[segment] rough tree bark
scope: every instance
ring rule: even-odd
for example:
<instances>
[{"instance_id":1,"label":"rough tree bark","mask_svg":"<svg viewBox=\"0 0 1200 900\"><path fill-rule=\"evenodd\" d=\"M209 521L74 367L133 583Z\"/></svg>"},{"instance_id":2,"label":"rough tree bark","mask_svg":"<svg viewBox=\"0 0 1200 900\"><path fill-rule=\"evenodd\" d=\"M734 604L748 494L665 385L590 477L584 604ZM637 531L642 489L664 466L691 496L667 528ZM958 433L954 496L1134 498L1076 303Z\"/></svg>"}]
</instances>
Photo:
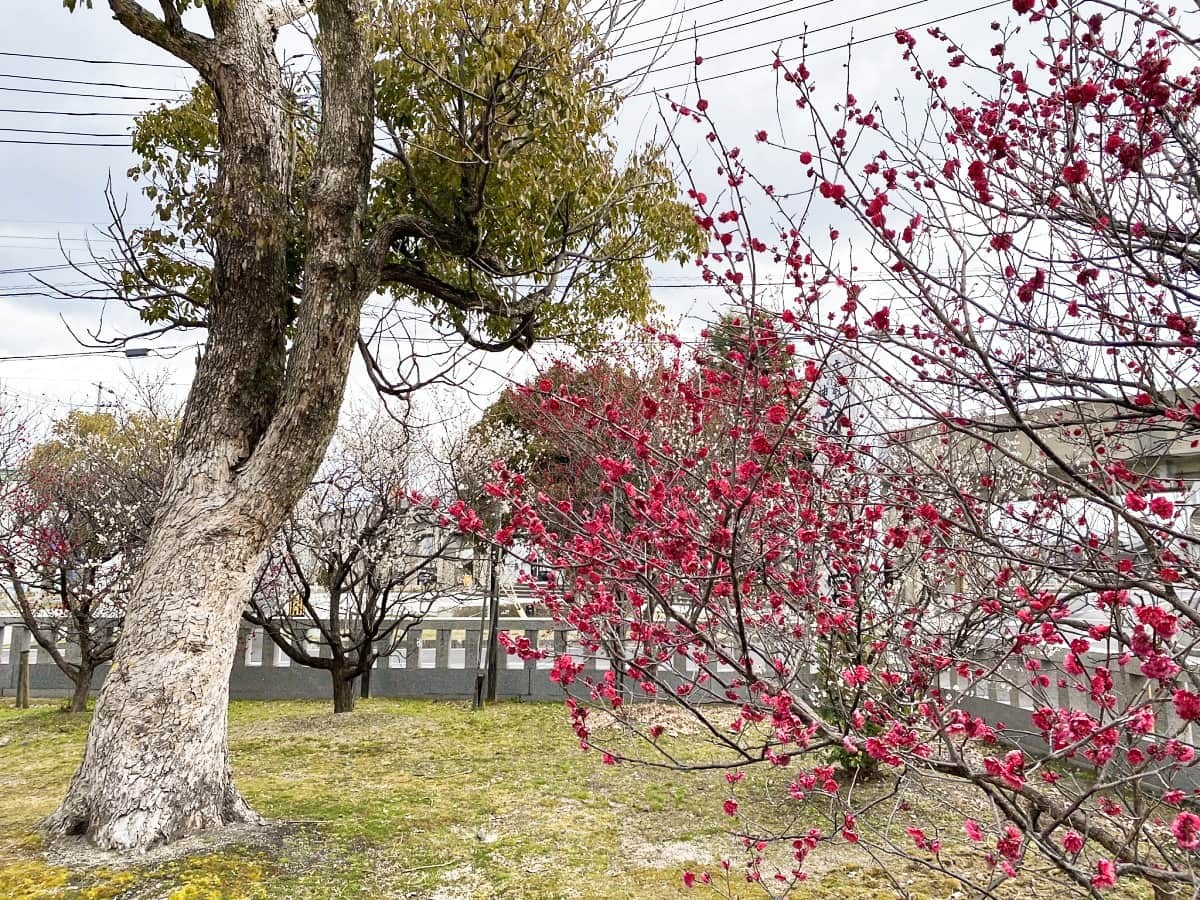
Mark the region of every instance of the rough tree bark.
<instances>
[{"instance_id":1,"label":"rough tree bark","mask_svg":"<svg viewBox=\"0 0 1200 900\"><path fill-rule=\"evenodd\" d=\"M98 698L84 758L60 808L43 825L48 834L85 834L102 849L143 849L207 827L258 820L233 785L226 743L228 684L238 626L261 554L323 458L336 421L363 303L373 284L362 236L372 150L373 82L365 28L366 0L318 0L313 5L321 26L316 43L322 62L322 118L307 205L308 252L303 293L289 353L287 345L289 296L286 272L286 189L293 171L288 151L287 100L274 47L277 28L303 7L252 0L208 4L212 39L185 30L171 0L164 0L161 20L131 0L108 0L124 27L192 64L216 94L219 122L218 203L213 222L216 244L207 349L198 366L161 507L130 599L115 659Z\"/></svg>"}]
</instances>

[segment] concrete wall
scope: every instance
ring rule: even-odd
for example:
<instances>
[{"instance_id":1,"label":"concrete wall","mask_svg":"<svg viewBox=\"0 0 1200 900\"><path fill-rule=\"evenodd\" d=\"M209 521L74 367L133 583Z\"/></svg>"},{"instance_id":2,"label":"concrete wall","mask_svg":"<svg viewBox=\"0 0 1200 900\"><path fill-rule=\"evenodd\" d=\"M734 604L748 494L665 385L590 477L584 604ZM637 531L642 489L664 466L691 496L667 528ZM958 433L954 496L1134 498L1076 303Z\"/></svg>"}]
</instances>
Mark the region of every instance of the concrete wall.
<instances>
[{"instance_id":1,"label":"concrete wall","mask_svg":"<svg viewBox=\"0 0 1200 900\"><path fill-rule=\"evenodd\" d=\"M473 693L479 648L480 620L440 618L428 620L409 632L403 645L393 654L377 661L371 675L371 695L378 697L468 699ZM522 636L549 655L546 659L525 661L501 651L497 694L499 699L561 700L563 689L549 678L555 656L570 652L586 665L583 676L602 680L608 668L607 661L586 657L570 626L547 619L501 618L500 629L516 638ZM253 700L288 699L326 699L332 697L331 675L325 671L292 663L260 630L243 624L230 682L230 698ZM20 621L0 620L0 697L16 694L19 648L29 639ZM51 697L68 696L72 685L45 652L31 654L30 683L32 696ZM667 672L663 679L671 686L697 680L695 668L679 673ZM690 698L700 703L724 699L723 693L708 695L699 690ZM108 667L103 667L96 675L93 688L98 688ZM712 685L718 689L722 671L719 667Z\"/></svg>"},{"instance_id":2,"label":"concrete wall","mask_svg":"<svg viewBox=\"0 0 1200 900\"><path fill-rule=\"evenodd\" d=\"M438 618L413 628L398 651L378 661L371 675L371 695L378 697L425 699L467 699L473 694L480 635L480 620ZM1003 726L1002 740L1040 756L1049 749L1032 723L1032 712L1041 706L1064 707L1100 716L1100 710L1086 693L1066 687L1059 659L1045 658L1041 672L1051 676L1051 688L1029 688L1029 673L1011 659L992 666L983 658L979 662L992 676L970 683L951 670L943 673L939 684L948 705L963 709L994 726ZM586 664L581 678L603 679L608 669L606 661L585 657L570 626L547 619L501 618L499 629L548 652L548 659L527 661L503 653L499 659L498 699L562 700L564 689L549 678L554 657L569 652ZM291 663L260 630L243 625L230 684L230 697L244 700L301 699L330 700L333 692L328 672ZM0 698L16 694L19 649L27 645L28 633L18 621L0 619ZM730 668L711 669L705 684L701 684L698 671L693 665L680 671L659 671L668 688L691 683L690 703L727 702L723 685ZM72 685L45 653L31 653L30 686L34 697L68 697ZM1159 710L1158 729L1195 746L1200 734L1196 724L1177 721L1167 706ZM1145 695L1148 681L1138 674L1114 672L1115 690L1122 697ZM1200 788L1200 769L1186 769L1173 779L1176 786ZM1085 654L1081 662L1089 668L1105 660L1100 654ZM587 694L582 679L570 690L574 695ZM96 673L93 688L98 688L106 672L107 666ZM634 689L631 700L647 699L646 695Z\"/></svg>"},{"instance_id":3,"label":"concrete wall","mask_svg":"<svg viewBox=\"0 0 1200 900\"><path fill-rule=\"evenodd\" d=\"M1015 745L1035 757L1049 756L1050 748L1032 721L1033 712L1041 707L1063 708L1086 713L1102 721L1111 721L1112 712L1103 712L1087 693L1070 686L1078 679L1061 671L1061 658L1045 657L1041 672L1051 677L1051 686L1045 689L1029 687L1029 674L1012 661L1003 663L992 678L981 679L970 685L953 671L944 672L939 686L948 693L947 703L982 719L994 727L1001 728L1000 737L1005 745ZM1088 653L1081 656L1081 662L1089 671L1101 663L1112 669L1114 693L1120 698L1147 697L1151 680L1133 672L1123 672L1102 654ZM1171 736L1196 748L1200 729L1196 723L1179 720L1169 703L1157 706L1155 731L1159 741ZM1200 766L1185 766L1165 778L1172 788L1200 789ZM1114 764L1120 772L1126 746L1117 749ZM1082 757L1076 760L1064 759L1065 764L1088 765ZM1117 713L1125 706L1119 700ZM1143 750L1151 742L1142 743Z\"/></svg>"}]
</instances>

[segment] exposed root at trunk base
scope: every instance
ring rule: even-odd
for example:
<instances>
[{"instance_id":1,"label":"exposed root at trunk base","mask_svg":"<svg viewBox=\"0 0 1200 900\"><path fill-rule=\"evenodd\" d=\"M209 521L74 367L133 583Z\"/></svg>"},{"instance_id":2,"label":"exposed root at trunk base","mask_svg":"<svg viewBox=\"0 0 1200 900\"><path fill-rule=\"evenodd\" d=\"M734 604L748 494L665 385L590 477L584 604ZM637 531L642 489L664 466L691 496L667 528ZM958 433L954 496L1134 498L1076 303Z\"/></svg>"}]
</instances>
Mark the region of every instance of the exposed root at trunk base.
<instances>
[{"instance_id":1,"label":"exposed root at trunk base","mask_svg":"<svg viewBox=\"0 0 1200 900\"><path fill-rule=\"evenodd\" d=\"M127 796L104 802L89 797L78 783L73 783L60 808L40 824L40 831L50 844L65 838L82 838L96 850L123 853L141 853L195 835L216 835L231 829L241 832L265 826L267 822L249 807L230 780L206 804L196 794L179 796L167 801L160 790L141 800Z\"/></svg>"},{"instance_id":2,"label":"exposed root at trunk base","mask_svg":"<svg viewBox=\"0 0 1200 900\"><path fill-rule=\"evenodd\" d=\"M285 822L265 822L261 824L231 824L192 834L173 842L136 853L125 851L100 849L83 835L56 837L45 846L42 856L48 864L73 869L101 868L108 870L151 867L191 857L231 851L261 853L269 857L276 857L294 835L305 830L303 826Z\"/></svg>"}]
</instances>

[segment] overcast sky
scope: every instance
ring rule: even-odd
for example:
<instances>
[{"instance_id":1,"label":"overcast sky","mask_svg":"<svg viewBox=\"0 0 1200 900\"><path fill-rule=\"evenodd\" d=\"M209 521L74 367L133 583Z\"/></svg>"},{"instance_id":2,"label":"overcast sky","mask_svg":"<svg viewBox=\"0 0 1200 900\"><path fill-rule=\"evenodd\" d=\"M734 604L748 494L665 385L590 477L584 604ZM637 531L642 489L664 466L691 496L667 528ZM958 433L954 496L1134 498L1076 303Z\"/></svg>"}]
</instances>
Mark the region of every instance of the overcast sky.
<instances>
[{"instance_id":1,"label":"overcast sky","mask_svg":"<svg viewBox=\"0 0 1200 900\"><path fill-rule=\"evenodd\" d=\"M192 81L190 70L124 31L111 18L104 0L70 15L57 0L5 0L5 27L0 45L0 299L0 386L55 414L113 399L109 391L123 391L126 373L164 374L180 398L186 394L200 333L174 334L144 346L157 348L155 356L128 361L120 355L68 358L10 359L81 351L67 326L81 337L103 325L106 334L137 331L139 322L131 312L119 306L30 295L44 290L34 278L80 287L83 277L63 266L65 252L82 264L107 246L93 226L108 222L103 188L110 177L117 197L129 204L131 222L145 221L145 205L125 175L133 160L126 137L134 112L175 96ZM643 7L612 65L614 74L635 70L649 61L656 42L667 41L666 51L642 83L643 91L671 89L673 97L686 94L697 53L706 59L700 70L706 95L727 139L755 153L752 134L761 127L802 144L803 131L786 94L778 95L770 62L777 46L787 58L800 53L799 35L807 28L809 53L819 81L839 92L845 80L846 43L940 20L950 33L986 38L987 26L1005 4L963 0L776 2L769 0L692 0L690 10L665 19L675 6L653 0ZM854 51L851 81L858 96L885 99L910 77L893 40L870 41ZM673 315L702 314L721 302L719 293L687 285L697 277L693 270L665 267L655 271L655 293ZM627 148L660 127L656 98L647 93L629 100L618 124L618 136ZM505 374L526 372L529 362L506 358L486 361L496 375L477 374L475 384L484 394L500 385ZM777 153L763 155L758 169L780 185L797 180L793 162ZM686 129L684 153L706 171L712 168L698 154L702 131ZM350 393L362 405L371 392L357 372ZM101 64L35 56L111 61Z\"/></svg>"}]
</instances>

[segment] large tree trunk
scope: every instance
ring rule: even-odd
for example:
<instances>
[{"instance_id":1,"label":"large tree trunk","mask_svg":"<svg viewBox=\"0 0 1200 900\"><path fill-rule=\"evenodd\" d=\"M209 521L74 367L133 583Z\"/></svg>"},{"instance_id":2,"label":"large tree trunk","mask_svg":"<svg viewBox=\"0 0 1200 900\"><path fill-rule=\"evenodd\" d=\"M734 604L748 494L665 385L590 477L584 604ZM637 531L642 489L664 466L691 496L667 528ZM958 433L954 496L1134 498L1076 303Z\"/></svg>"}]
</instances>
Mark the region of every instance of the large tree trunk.
<instances>
[{"instance_id":1,"label":"large tree trunk","mask_svg":"<svg viewBox=\"0 0 1200 900\"><path fill-rule=\"evenodd\" d=\"M319 53L322 59L322 119L307 204L308 255L299 318L290 324L286 219L291 175L285 93L274 49L279 12L292 7L253 0L206 5L215 36L211 40L159 21L127 0L108 0L125 27L196 65L217 95L220 152L213 225L217 244L206 351L198 366L165 493L130 600L115 658L97 701L83 761L60 808L43 826L49 834L86 834L101 848L143 849L211 826L257 820L233 786L226 739L228 687L238 627L262 552L320 463L333 432L355 343L362 304L373 283L364 269L362 233L372 149L373 78L363 22L367 17L366 0L317 0Z\"/></svg>"},{"instance_id":2,"label":"large tree trunk","mask_svg":"<svg viewBox=\"0 0 1200 900\"><path fill-rule=\"evenodd\" d=\"M229 676L235 650L237 623L258 557L258 534L232 536L211 513L202 529L181 528L178 534L161 527L128 612L117 656L100 692L83 762L61 807L46 825L53 833L85 833L102 848L143 848L204 828L255 819L233 786L226 748L226 716ZM182 524L173 516L168 525Z\"/></svg>"}]
</instances>

